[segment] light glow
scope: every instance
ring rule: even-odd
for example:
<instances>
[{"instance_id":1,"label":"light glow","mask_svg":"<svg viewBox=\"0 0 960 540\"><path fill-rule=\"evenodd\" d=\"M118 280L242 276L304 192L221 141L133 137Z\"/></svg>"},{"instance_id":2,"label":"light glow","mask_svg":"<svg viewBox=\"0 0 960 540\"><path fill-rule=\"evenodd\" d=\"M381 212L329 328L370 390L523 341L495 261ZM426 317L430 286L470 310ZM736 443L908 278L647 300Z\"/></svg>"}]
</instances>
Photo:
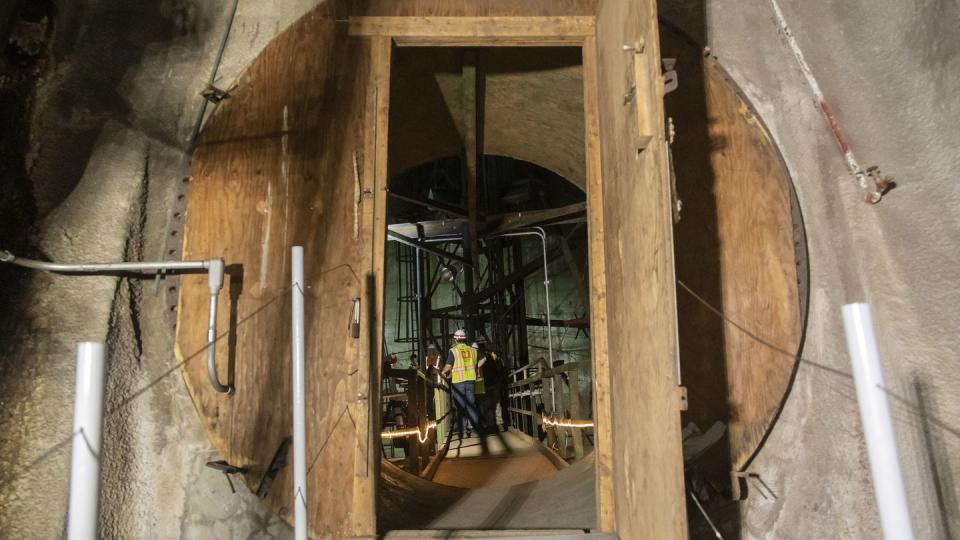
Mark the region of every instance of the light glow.
<instances>
[{"instance_id":1,"label":"light glow","mask_svg":"<svg viewBox=\"0 0 960 540\"><path fill-rule=\"evenodd\" d=\"M435 429L437 425L437 421L430 421L427 425L425 430L421 432L420 427L391 431L386 431L381 433L381 439L390 439L406 437L413 435L416 435L420 443L426 443L429 436L430 430Z\"/></svg>"},{"instance_id":2,"label":"light glow","mask_svg":"<svg viewBox=\"0 0 960 540\"><path fill-rule=\"evenodd\" d=\"M594 426L594 422L587 420L557 419L542 414L542 422L544 426L549 427L574 428L586 428Z\"/></svg>"}]
</instances>

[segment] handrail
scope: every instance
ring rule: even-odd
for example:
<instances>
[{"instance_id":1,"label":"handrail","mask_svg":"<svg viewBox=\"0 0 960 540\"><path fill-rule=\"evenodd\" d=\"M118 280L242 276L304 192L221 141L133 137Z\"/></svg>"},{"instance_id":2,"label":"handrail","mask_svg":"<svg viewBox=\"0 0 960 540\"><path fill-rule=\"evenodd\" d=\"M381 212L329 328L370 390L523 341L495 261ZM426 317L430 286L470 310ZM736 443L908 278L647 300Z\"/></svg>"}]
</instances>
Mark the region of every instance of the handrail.
<instances>
[{"instance_id":1,"label":"handrail","mask_svg":"<svg viewBox=\"0 0 960 540\"><path fill-rule=\"evenodd\" d=\"M589 365L589 362L571 362L549 369L539 371L537 375L523 379L508 383L508 387L514 387L523 386L544 378L550 377L562 373L574 371L585 365Z\"/></svg>"},{"instance_id":2,"label":"handrail","mask_svg":"<svg viewBox=\"0 0 960 540\"><path fill-rule=\"evenodd\" d=\"M216 328L218 304L218 298L224 282L225 266L223 259L214 259L195 261L118 262L114 263L56 263L18 257L6 250L0 250L0 262L12 264L30 269L68 274L106 274L130 272L158 274L170 271L188 271L192 270L207 271L210 298L207 334L207 361L208 375L211 385L216 392L229 395L233 390L233 386L221 384L217 376L216 363Z\"/></svg>"},{"instance_id":3,"label":"handrail","mask_svg":"<svg viewBox=\"0 0 960 540\"><path fill-rule=\"evenodd\" d=\"M571 409L570 413L576 415L580 407L573 407L573 403L579 403L579 373L581 369L590 367L590 361L571 362L550 368L543 359L539 359L510 373L511 379L507 384L511 399L516 399L508 409L509 413L516 414L516 424L526 431L528 426L535 432L541 426L545 429L552 428L548 437L556 438L569 436L573 438L574 456L578 459L583 456L583 435L580 430L593 427L593 421L559 417L555 406L549 411L539 410L535 402L539 387L540 402L545 404L543 397L546 388L543 382L546 378L555 383L557 376L569 373ZM530 400L529 409L525 408L525 397ZM535 374L528 373L535 369Z\"/></svg>"}]
</instances>

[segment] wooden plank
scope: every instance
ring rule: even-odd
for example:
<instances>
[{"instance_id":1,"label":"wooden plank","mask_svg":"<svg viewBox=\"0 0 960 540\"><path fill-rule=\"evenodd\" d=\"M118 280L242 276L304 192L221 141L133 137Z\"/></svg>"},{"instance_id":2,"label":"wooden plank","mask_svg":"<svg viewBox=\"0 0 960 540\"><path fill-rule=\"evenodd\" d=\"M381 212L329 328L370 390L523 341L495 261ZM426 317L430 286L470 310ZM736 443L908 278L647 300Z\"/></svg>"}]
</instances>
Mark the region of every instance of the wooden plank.
<instances>
[{"instance_id":1,"label":"wooden plank","mask_svg":"<svg viewBox=\"0 0 960 540\"><path fill-rule=\"evenodd\" d=\"M379 478L381 417L380 410L380 383L382 379L380 353L383 349L384 287L387 210L386 200L389 181L387 154L389 135L389 114L392 44L388 38L374 38L369 43L371 64L368 91L371 95L372 129L366 130L367 157L372 163L364 180L364 213L364 242L370 247L369 256L361 263L366 273L364 301L370 314L366 328L360 330L366 346L362 347L356 380L360 385L356 394L358 440L364 440L365 444L357 445L354 463L354 486L352 532L353 536L376 536L376 486Z\"/></svg>"},{"instance_id":2,"label":"wooden plank","mask_svg":"<svg viewBox=\"0 0 960 540\"><path fill-rule=\"evenodd\" d=\"M595 28L593 17L575 16L543 17L441 17L419 16L398 17L352 16L349 20L349 31L352 36L385 36L409 38L423 37L428 39L435 38L549 38L593 35Z\"/></svg>"},{"instance_id":3,"label":"wooden plank","mask_svg":"<svg viewBox=\"0 0 960 540\"><path fill-rule=\"evenodd\" d=\"M479 218L478 177L483 152L482 125L482 105L483 101L482 84L483 75L479 67L479 58L475 51L466 51L463 56L461 80L461 96L463 135L466 206L468 218L468 246L467 257L474 266L479 253L478 222ZM479 269L475 265L472 271L476 279ZM467 294L471 294L472 290L468 287Z\"/></svg>"},{"instance_id":4,"label":"wooden plank","mask_svg":"<svg viewBox=\"0 0 960 540\"><path fill-rule=\"evenodd\" d=\"M393 40L398 47L419 47L423 48L434 47L566 47L581 47L584 36L557 36L548 38L540 37L531 38L527 37L505 38L482 37L468 38L398 37Z\"/></svg>"},{"instance_id":5,"label":"wooden plank","mask_svg":"<svg viewBox=\"0 0 960 540\"><path fill-rule=\"evenodd\" d=\"M804 249L802 239L795 239L791 208L791 177L763 123L739 90L713 58L703 59L702 48L665 24L661 27L664 56L676 58L678 71L685 74L683 84L666 97L666 111L673 119L678 134L673 145L674 155L684 157L675 161L678 195L683 202L682 220L673 228L678 240L677 277L735 321L781 347L797 352L801 341L803 317L798 286L795 241ZM725 470L743 470L774 422L789 385L795 364L794 360L757 342L726 323L684 290L678 291L678 300L681 367L690 405L683 418L705 428L720 420L727 424L729 447Z\"/></svg>"},{"instance_id":6,"label":"wooden plank","mask_svg":"<svg viewBox=\"0 0 960 540\"><path fill-rule=\"evenodd\" d=\"M565 206L563 207L512 213L500 216L500 224L491 230L486 232L487 236L523 227L528 227L553 221L570 216L585 213L587 204L588 203L584 202ZM495 219L491 216L490 220Z\"/></svg>"},{"instance_id":7,"label":"wooden plank","mask_svg":"<svg viewBox=\"0 0 960 540\"><path fill-rule=\"evenodd\" d=\"M358 189L354 163L363 164L362 177L368 176L364 137L370 65L369 46L338 31L336 20L318 9L297 22L271 43L242 76L240 87L208 122L193 160L184 234L184 258L222 257L241 271L227 285L222 298L229 298L217 326L231 331L218 348L218 364L237 388L230 398L212 393L202 356L204 333L192 330L206 327L207 283L203 276L184 276L181 289L178 344L185 382L210 440L228 462L249 469L243 480L255 490L280 443L290 432L289 303L289 251L292 244L305 247L307 300L308 484L311 536L342 537L373 530L373 487L377 470L367 472L370 424L380 418L356 401L358 393L370 384L369 347L350 335L347 324L354 298L365 296L363 253L371 244L355 230ZM292 498L289 466L274 481L265 503L287 519L292 519ZM358 469L356 448L363 448L364 477L346 472Z\"/></svg>"},{"instance_id":8,"label":"wooden plank","mask_svg":"<svg viewBox=\"0 0 960 540\"><path fill-rule=\"evenodd\" d=\"M474 295L475 284L480 282L478 225L479 205L477 188L479 165L478 159L482 159L482 139L478 131L483 97L481 88L482 74L478 74L478 59L476 51L468 50L462 56L460 85L461 123L462 128L461 132L463 145L462 166L466 209L468 214L466 236L463 246L465 256L470 263L470 267L464 274L464 295L468 297ZM466 317L464 326L468 336L474 336L476 303L462 304L463 313Z\"/></svg>"},{"instance_id":9,"label":"wooden plank","mask_svg":"<svg viewBox=\"0 0 960 540\"><path fill-rule=\"evenodd\" d=\"M424 243L420 243L416 240L391 230L387 230L387 235L404 244L417 248L445 259L455 260L472 266L472 262L455 254L451 253L439 248L434 247L430 244Z\"/></svg>"},{"instance_id":10,"label":"wooden plank","mask_svg":"<svg viewBox=\"0 0 960 540\"><path fill-rule=\"evenodd\" d=\"M434 210L444 212L453 216L463 218L467 217L466 210L438 201L407 196L389 190L388 197L400 200L428 208Z\"/></svg>"},{"instance_id":11,"label":"wooden plank","mask_svg":"<svg viewBox=\"0 0 960 540\"><path fill-rule=\"evenodd\" d=\"M598 420L610 418L610 431L598 424L600 521L605 530L612 523L608 505L613 503L615 531L623 538L683 539L687 537L686 503L680 432L680 417L677 397L675 293L668 176L664 174L666 159L656 11L654 0L609 0L600 4L597 21L598 107L600 128L604 235L604 276L607 289L617 293L606 297L607 323L612 330L607 339L609 361L597 360L598 386L610 384L601 404L598 387ZM638 101L652 98L651 125L656 130L649 145L640 153L645 138L635 108ZM636 80L634 52L623 48L643 41L650 60L644 80ZM625 101L633 86L636 98ZM602 470L606 458L612 469Z\"/></svg>"},{"instance_id":12,"label":"wooden plank","mask_svg":"<svg viewBox=\"0 0 960 540\"><path fill-rule=\"evenodd\" d=\"M591 358L594 393L593 406L595 426L597 528L603 531L612 531L616 529L613 466L612 410L611 399L610 360L608 355L606 286L605 277L605 252L603 182L599 117L597 57L596 38L587 38L583 47L583 80L585 145L586 149L586 190L588 206L588 266L590 289Z\"/></svg>"}]
</instances>

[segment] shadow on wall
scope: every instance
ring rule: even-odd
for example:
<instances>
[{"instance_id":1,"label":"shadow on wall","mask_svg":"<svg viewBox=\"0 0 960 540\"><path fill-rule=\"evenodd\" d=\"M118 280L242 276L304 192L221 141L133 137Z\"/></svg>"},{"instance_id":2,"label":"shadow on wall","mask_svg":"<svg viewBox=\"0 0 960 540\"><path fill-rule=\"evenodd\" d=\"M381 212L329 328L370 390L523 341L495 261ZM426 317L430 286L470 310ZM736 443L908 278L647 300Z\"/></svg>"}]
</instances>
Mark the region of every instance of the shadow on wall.
<instances>
[{"instance_id":1,"label":"shadow on wall","mask_svg":"<svg viewBox=\"0 0 960 540\"><path fill-rule=\"evenodd\" d=\"M676 180L676 195L682 202L682 212L675 216L674 233L676 276L719 310L724 311L724 287L715 172L711 162L711 153L723 151L727 145L725 138L710 134L710 124L718 120L710 117L704 69L696 43L706 43L705 7L702 0L680 2L684 28L694 33L691 39L661 20L661 54L664 59L678 59L679 87L665 96L665 113L673 122L678 135L672 146L672 159ZM688 410L680 416L684 426L694 422L704 432L717 421L728 425L735 412L731 410L728 380L724 322L690 295L677 288L678 333L682 383L689 391ZM691 497L696 496L725 539L741 538L739 504L732 500L733 492L730 480L733 460L728 429L722 440L701 456L685 464L688 521L691 538L715 538L714 532Z\"/></svg>"},{"instance_id":2,"label":"shadow on wall","mask_svg":"<svg viewBox=\"0 0 960 540\"><path fill-rule=\"evenodd\" d=\"M163 60L158 60L155 73L146 72L146 59L155 51L197 50L203 47L223 8L218 6L210 7L213 13L203 12L197 3L180 0L161 2L150 0L112 0L90 3L78 3L59 0L54 2L53 10L57 23L49 50L52 74L50 88L40 88L33 125L38 132L34 136L39 142L35 155L28 164L39 214L46 215L67 197L79 182L104 125L108 120L119 121L129 126L136 123L139 130L173 147L185 146L177 135L177 114L181 112L178 104L164 104L166 99L177 99L183 94L176 92L174 97L164 96L165 79L181 75L164 72ZM151 117L147 122L138 122L138 115L153 113L131 109L130 92L145 92L143 86L156 93L147 99L137 96L137 102L152 101L158 111L170 111L171 118ZM155 76L157 85L150 87L131 80L138 66L144 71L138 77ZM84 22L93 20L100 24L90 28Z\"/></svg>"}]
</instances>

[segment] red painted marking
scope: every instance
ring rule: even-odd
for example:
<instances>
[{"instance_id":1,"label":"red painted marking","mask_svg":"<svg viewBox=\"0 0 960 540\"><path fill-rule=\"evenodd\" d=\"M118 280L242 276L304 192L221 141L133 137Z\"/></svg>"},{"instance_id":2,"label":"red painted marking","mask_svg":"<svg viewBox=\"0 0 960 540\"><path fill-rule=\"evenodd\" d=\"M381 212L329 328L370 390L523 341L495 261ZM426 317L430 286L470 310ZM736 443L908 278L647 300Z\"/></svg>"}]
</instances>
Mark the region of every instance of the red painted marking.
<instances>
[{"instance_id":1,"label":"red painted marking","mask_svg":"<svg viewBox=\"0 0 960 540\"><path fill-rule=\"evenodd\" d=\"M819 104L821 110L830 127L835 139L843 153L845 154L850 151L849 145L835 117L826 102L822 101Z\"/></svg>"}]
</instances>

